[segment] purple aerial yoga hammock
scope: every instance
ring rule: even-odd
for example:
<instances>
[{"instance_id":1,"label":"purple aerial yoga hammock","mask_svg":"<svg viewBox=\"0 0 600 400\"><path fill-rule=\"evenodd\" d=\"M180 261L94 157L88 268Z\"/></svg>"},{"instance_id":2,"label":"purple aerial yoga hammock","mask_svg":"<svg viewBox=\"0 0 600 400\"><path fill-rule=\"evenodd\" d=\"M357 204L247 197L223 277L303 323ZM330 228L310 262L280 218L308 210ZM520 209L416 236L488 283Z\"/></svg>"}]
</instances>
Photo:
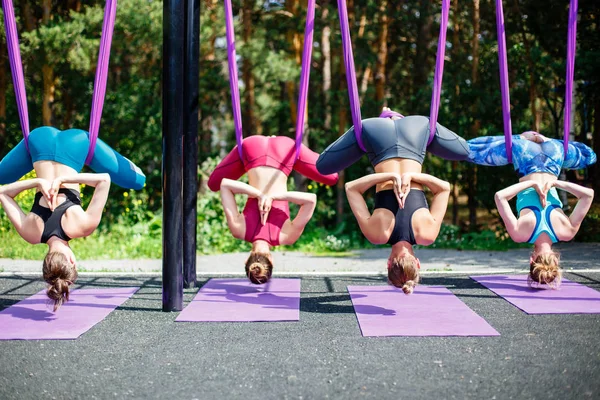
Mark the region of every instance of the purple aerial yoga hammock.
<instances>
[{"instance_id":1,"label":"purple aerial yoga hammock","mask_svg":"<svg viewBox=\"0 0 600 400\"><path fill-rule=\"evenodd\" d=\"M575 62L576 42L577 19L578 1L576 0L570 0L569 16L568 39L567 57L566 76L565 105L564 126L564 146L565 156L568 152L568 145L571 121L571 112L573 96L574 66Z\"/></svg>"},{"instance_id":2,"label":"purple aerial yoga hammock","mask_svg":"<svg viewBox=\"0 0 600 400\"><path fill-rule=\"evenodd\" d=\"M296 152L295 159L297 159L300 152L304 130L305 117L310 71L310 66L312 54L314 25L315 5L316 0L309 0L307 12L300 84L300 89L298 101L298 108L296 124ZM235 35L233 23L233 13L231 0L224 0L228 62L233 114L237 147L240 159L243 160L242 144L243 136L241 116L241 110L235 44Z\"/></svg>"},{"instance_id":3,"label":"purple aerial yoga hammock","mask_svg":"<svg viewBox=\"0 0 600 400\"><path fill-rule=\"evenodd\" d=\"M349 97L350 106L356 139L359 146L365 153L367 151L362 141L361 135L362 131L362 121L354 61L350 34L346 0L338 0L339 17L342 40L343 51ZM430 144L435 135L440 100L445 51L446 35L449 14L450 0L442 0L442 10L435 71L430 114L430 135L427 143Z\"/></svg>"},{"instance_id":4,"label":"purple aerial yoga hammock","mask_svg":"<svg viewBox=\"0 0 600 400\"><path fill-rule=\"evenodd\" d=\"M91 111L89 134L90 134L90 145L86 161L86 165L92 161L99 131L99 127L103 108L106 90L110 51L115 22L117 5L117 0L107 0L105 9L103 25L96 72Z\"/></svg>"},{"instance_id":5,"label":"purple aerial yoga hammock","mask_svg":"<svg viewBox=\"0 0 600 400\"><path fill-rule=\"evenodd\" d=\"M25 90L25 85L18 39L14 10L12 0L2 0L4 14L6 38L10 64L13 80L13 82L19 115L26 148L29 152L28 142L28 138L30 130L29 126L27 102Z\"/></svg>"},{"instance_id":6,"label":"purple aerial yoga hammock","mask_svg":"<svg viewBox=\"0 0 600 400\"><path fill-rule=\"evenodd\" d=\"M512 130L510 116L510 103L508 77L507 56L506 48L505 29L502 0L496 0L496 13L498 44L498 53L503 116L505 139L506 150L508 162L512 163ZM568 146L570 129L573 92L574 68L576 44L577 16L578 0L570 0L569 15L566 78L565 103L564 132L563 142L565 156L568 152Z\"/></svg>"},{"instance_id":7,"label":"purple aerial yoga hammock","mask_svg":"<svg viewBox=\"0 0 600 400\"><path fill-rule=\"evenodd\" d=\"M117 0L107 0L106 2L102 33L95 80L90 122L89 136L90 144L86 161L86 165L92 161L96 145L106 89L110 50L116 15ZM8 52L20 121L25 143L28 150L29 121L24 79L14 12L12 0L2 0L4 13Z\"/></svg>"}]
</instances>

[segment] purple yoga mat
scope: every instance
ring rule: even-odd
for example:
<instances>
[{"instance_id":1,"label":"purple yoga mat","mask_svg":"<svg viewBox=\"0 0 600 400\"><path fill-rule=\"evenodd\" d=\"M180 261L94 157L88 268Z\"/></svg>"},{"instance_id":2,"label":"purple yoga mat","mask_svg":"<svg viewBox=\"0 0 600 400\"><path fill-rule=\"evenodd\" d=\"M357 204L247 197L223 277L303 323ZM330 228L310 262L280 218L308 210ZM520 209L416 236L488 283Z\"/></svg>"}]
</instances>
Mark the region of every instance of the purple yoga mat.
<instances>
[{"instance_id":1,"label":"purple yoga mat","mask_svg":"<svg viewBox=\"0 0 600 400\"><path fill-rule=\"evenodd\" d=\"M406 295L399 289L389 286L348 286L354 308L363 336L499 336L498 332L447 289L443 287L418 285L412 295Z\"/></svg>"},{"instance_id":2,"label":"purple yoga mat","mask_svg":"<svg viewBox=\"0 0 600 400\"><path fill-rule=\"evenodd\" d=\"M123 287L125 288L95 289L81 289L73 291L70 296L70 301L62 305L56 313L52 312L53 307L46 295L44 290L0 312L0 340L25 339L75 339L90 329L133 295L140 288L136 287Z\"/></svg>"},{"instance_id":3,"label":"purple yoga mat","mask_svg":"<svg viewBox=\"0 0 600 400\"><path fill-rule=\"evenodd\" d=\"M202 322L249 322L272 321L299 321L300 290L301 279L272 279L265 285L254 285L246 279L212 279L203 286L189 305L181 312L175 321Z\"/></svg>"},{"instance_id":4,"label":"purple yoga mat","mask_svg":"<svg viewBox=\"0 0 600 400\"><path fill-rule=\"evenodd\" d=\"M548 288L533 288L528 286L527 275L508 276L504 275L493 275L491 276L470 276L476 281L528 314L581 314L600 313L600 292L580 284L564 279L559 289L555 290Z\"/></svg>"}]
</instances>

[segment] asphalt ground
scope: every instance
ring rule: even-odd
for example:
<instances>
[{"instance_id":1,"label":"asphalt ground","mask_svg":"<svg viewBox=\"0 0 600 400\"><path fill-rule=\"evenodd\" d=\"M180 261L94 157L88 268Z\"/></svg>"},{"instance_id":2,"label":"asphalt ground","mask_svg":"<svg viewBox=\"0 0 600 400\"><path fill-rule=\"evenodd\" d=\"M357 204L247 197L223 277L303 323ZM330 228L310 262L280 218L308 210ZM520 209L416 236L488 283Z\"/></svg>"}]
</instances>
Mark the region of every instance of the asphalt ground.
<instances>
[{"instance_id":1,"label":"asphalt ground","mask_svg":"<svg viewBox=\"0 0 600 400\"><path fill-rule=\"evenodd\" d=\"M446 286L473 310L489 322L502 336L496 337L412 337L366 338L361 335L346 286L386 284L383 277L303 277L300 322L252 323L175 323L176 313L161 312L161 285L159 277L85 277L78 280L79 287L142 286L135 295L77 340L59 341L0 341L0 399L110 399L114 398L169 399L469 399L571 399L600 398L600 315L527 315L462 274L426 275L423 284ZM0 309L5 308L41 290L45 285L38 279L13 275L0 278ZM580 271L566 274L567 278L600 290L600 273ZM198 289L185 290L185 304L193 298Z\"/></svg>"}]
</instances>

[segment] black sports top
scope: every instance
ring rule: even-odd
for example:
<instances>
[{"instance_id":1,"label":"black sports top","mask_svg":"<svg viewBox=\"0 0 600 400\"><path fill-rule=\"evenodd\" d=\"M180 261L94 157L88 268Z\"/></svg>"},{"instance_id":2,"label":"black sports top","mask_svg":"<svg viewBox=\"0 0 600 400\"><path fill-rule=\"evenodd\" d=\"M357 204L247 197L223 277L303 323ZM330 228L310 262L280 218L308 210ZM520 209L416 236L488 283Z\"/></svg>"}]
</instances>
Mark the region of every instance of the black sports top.
<instances>
[{"instance_id":1,"label":"black sports top","mask_svg":"<svg viewBox=\"0 0 600 400\"><path fill-rule=\"evenodd\" d=\"M66 200L52 211L48 208L41 206L40 202L42 195L41 191L36 193L34 203L30 212L39 216L43 220L45 224L41 239L41 243L46 243L51 237L55 236L62 240L68 241L72 240L64 231L61 224L62 217L69 208L76 205L80 206L81 204L79 193L73 189L61 188L58 193L66 196Z\"/></svg>"},{"instance_id":2,"label":"black sports top","mask_svg":"<svg viewBox=\"0 0 600 400\"><path fill-rule=\"evenodd\" d=\"M395 214L395 225L387 243L393 245L401 241L406 241L412 245L416 244L416 240L414 234L412 226L412 217L415 211L422 208L428 208L427 201L423 190L411 189L405 200L404 208L400 208L395 194L393 190L384 190L376 193L375 200L375 209L383 208L388 210Z\"/></svg>"}]
</instances>

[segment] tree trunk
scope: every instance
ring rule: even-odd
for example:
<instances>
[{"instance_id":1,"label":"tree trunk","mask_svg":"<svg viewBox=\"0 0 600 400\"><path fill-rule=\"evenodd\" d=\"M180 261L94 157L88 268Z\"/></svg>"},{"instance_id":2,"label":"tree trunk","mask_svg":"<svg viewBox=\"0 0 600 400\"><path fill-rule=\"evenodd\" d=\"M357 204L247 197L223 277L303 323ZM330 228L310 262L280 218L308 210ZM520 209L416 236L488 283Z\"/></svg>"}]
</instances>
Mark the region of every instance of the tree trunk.
<instances>
[{"instance_id":1,"label":"tree trunk","mask_svg":"<svg viewBox=\"0 0 600 400\"><path fill-rule=\"evenodd\" d=\"M416 50L415 61L413 67L413 94L414 102L412 109L412 113L420 113L424 108L423 104L425 94L423 90L426 85L428 76L430 72L430 61L428 56L429 52L429 44L431 40L432 31L433 17L429 0L420 0L419 17L417 25L418 31L416 42Z\"/></svg>"},{"instance_id":2,"label":"tree trunk","mask_svg":"<svg viewBox=\"0 0 600 400\"><path fill-rule=\"evenodd\" d=\"M44 63L42 66L43 90L42 109L42 123L47 126L52 126L52 105L54 101L55 87L55 75L53 69L48 63L49 55L46 54ZM43 15L42 22L45 26L50 22L50 18L52 9L52 0L42 0L42 7Z\"/></svg>"},{"instance_id":3,"label":"tree trunk","mask_svg":"<svg viewBox=\"0 0 600 400\"><path fill-rule=\"evenodd\" d=\"M21 15L22 18L21 21L25 30L25 31L29 32L33 31L36 27L35 18L32 10L29 1L20 1Z\"/></svg>"},{"instance_id":4,"label":"tree trunk","mask_svg":"<svg viewBox=\"0 0 600 400\"><path fill-rule=\"evenodd\" d=\"M600 154L600 97L597 93L593 96L594 100L594 112L593 143L593 149L596 154ZM597 162L590 167L590 171L592 186L596 194L594 197L594 203L600 203L600 163Z\"/></svg>"},{"instance_id":5,"label":"tree trunk","mask_svg":"<svg viewBox=\"0 0 600 400\"><path fill-rule=\"evenodd\" d=\"M324 106L324 121L323 125L325 130L328 131L331 129L332 118L331 99L331 51L330 44L331 28L328 19L329 9L325 3L322 10L322 19L325 25L322 32L321 44L323 61L322 72L323 77L322 84Z\"/></svg>"},{"instance_id":6,"label":"tree trunk","mask_svg":"<svg viewBox=\"0 0 600 400\"><path fill-rule=\"evenodd\" d=\"M242 68L242 78L245 86L244 95L244 111L242 116L244 129L244 133L247 135L262 134L262 128L256 119L255 108L256 101L255 98L255 80L252 69L252 64L249 56L243 57ZM252 17L255 0L244 0L242 13L243 25L243 43L247 47L252 39Z\"/></svg>"},{"instance_id":7,"label":"tree trunk","mask_svg":"<svg viewBox=\"0 0 600 400\"><path fill-rule=\"evenodd\" d=\"M472 77L471 75L472 86L475 91L478 91L479 43L480 22L479 5L479 0L473 0L473 26L472 49ZM467 171L468 185L469 183L468 192L469 224L469 230L475 230L477 226L477 202L476 197L477 189L477 167L474 165L469 165ZM471 114L475 116L471 129L471 136L475 137L480 131L481 122L477 116L477 112L476 105L479 101L478 95L474 97L474 101Z\"/></svg>"},{"instance_id":8,"label":"tree trunk","mask_svg":"<svg viewBox=\"0 0 600 400\"><path fill-rule=\"evenodd\" d=\"M299 34L292 23L292 27L286 33L286 40L290 50L297 65L301 65L301 44ZM292 125L294 125L297 119L297 82L290 80L286 82L286 91L288 96L288 100ZM299 4L299 0L288 0L285 2L286 6L286 11L295 16L298 12Z\"/></svg>"},{"instance_id":9,"label":"tree trunk","mask_svg":"<svg viewBox=\"0 0 600 400\"><path fill-rule=\"evenodd\" d=\"M537 104L536 76L536 69L531 54L531 45L528 38L522 18L518 18L521 33L527 59L529 78L529 99L531 112L533 120L532 130L539 132L540 126L540 120L537 109ZM519 6L519 0L514 0L515 15L522 15Z\"/></svg>"},{"instance_id":10,"label":"tree trunk","mask_svg":"<svg viewBox=\"0 0 600 400\"><path fill-rule=\"evenodd\" d=\"M8 90L8 65L6 55L7 53L6 42L3 36L0 40L0 156L4 154L4 149L7 142L6 121L6 94Z\"/></svg>"},{"instance_id":11,"label":"tree trunk","mask_svg":"<svg viewBox=\"0 0 600 400\"><path fill-rule=\"evenodd\" d=\"M217 22L217 9L218 3L217 5L217 0L207 0L205 8L210 16L209 18L211 22L211 26L216 26ZM215 60L215 44L218 32L214 28L209 38L209 50L203 58L206 60L211 61Z\"/></svg>"},{"instance_id":12,"label":"tree trunk","mask_svg":"<svg viewBox=\"0 0 600 400\"><path fill-rule=\"evenodd\" d=\"M379 9L380 15L380 24L381 30L379 36L379 43L378 47L376 71L375 77L376 93L376 101L378 105L387 106L387 105L384 101L385 97L386 83L386 67L388 55L388 46L387 48L389 22L388 13L388 0L381 0Z\"/></svg>"}]
</instances>

